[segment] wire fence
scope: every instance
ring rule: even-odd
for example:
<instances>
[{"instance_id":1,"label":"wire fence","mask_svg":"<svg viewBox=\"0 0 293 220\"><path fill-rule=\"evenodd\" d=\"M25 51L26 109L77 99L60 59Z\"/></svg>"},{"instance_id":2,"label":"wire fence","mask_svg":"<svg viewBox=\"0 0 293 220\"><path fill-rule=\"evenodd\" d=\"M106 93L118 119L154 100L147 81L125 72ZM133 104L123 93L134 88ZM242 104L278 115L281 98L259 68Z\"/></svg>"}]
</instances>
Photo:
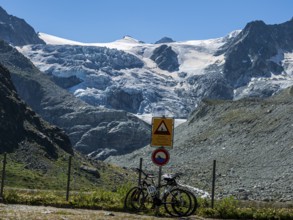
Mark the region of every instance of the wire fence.
<instances>
[{"instance_id":1,"label":"wire fence","mask_svg":"<svg viewBox=\"0 0 293 220\"><path fill-rule=\"evenodd\" d=\"M201 188L210 193L212 206L216 198L220 199L231 195L238 199L245 200L278 200L283 199L284 201L293 199L293 162L285 163L280 163L278 160L272 161L268 165L248 164L235 163L227 161L215 160L211 162L210 170L205 173L205 177L200 179ZM37 174L33 174L29 171L30 163L22 165L19 163L10 163L16 159L8 154L0 154L0 175L1 181L0 196L2 199L6 188L10 189L22 187L31 190L57 190L64 195L68 202L71 192L87 191L84 187L84 178L82 178L80 170L83 165L72 156L64 157L62 161L52 169L42 169L38 170ZM277 173L271 173L276 169L284 171ZM193 168L189 166L190 171L185 171L189 174ZM193 178L196 179L196 177L189 176L189 180ZM16 178L16 172L19 177Z\"/></svg>"},{"instance_id":2,"label":"wire fence","mask_svg":"<svg viewBox=\"0 0 293 220\"><path fill-rule=\"evenodd\" d=\"M17 156L5 153L0 156L0 199L2 199L6 190L12 190L16 189L22 191L38 192L45 191L53 191L59 194L63 194L65 199L68 201L71 193L79 192L84 193L89 190L89 186L94 191L99 185L99 173L91 168L92 170L83 164L73 156L64 157L62 160L54 163L48 163L45 167L40 165L41 163L31 161L26 163L17 162ZM86 170L86 172L81 172L81 170ZM34 163L34 167L32 168L32 163ZM90 181L89 178L93 178Z\"/></svg>"}]
</instances>

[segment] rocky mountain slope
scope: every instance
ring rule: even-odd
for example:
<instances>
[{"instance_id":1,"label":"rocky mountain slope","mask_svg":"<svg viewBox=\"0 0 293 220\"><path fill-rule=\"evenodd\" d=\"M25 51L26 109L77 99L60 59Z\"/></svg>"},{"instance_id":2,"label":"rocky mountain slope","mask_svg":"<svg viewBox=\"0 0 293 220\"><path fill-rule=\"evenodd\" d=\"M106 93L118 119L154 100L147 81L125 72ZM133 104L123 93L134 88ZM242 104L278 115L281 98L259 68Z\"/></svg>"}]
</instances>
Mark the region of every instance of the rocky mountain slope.
<instances>
[{"instance_id":1,"label":"rocky mountain slope","mask_svg":"<svg viewBox=\"0 0 293 220\"><path fill-rule=\"evenodd\" d=\"M216 177L216 197L232 195L242 199L257 200L263 200L292 201L293 197L292 189L293 183L292 160L293 144L293 86L278 94L264 100L258 99L245 99L233 101L204 100L200 105L191 115L188 121L175 128L174 146L170 153L170 162L163 168L163 172L181 172L185 174L184 180L188 185L197 186L211 193L211 183L213 159L217 162ZM123 157L111 157L106 160L121 166L138 167L140 158L144 159L144 168L150 170L158 170L151 160L151 154L154 149L147 146Z\"/></svg>"},{"instance_id":2,"label":"rocky mountain slope","mask_svg":"<svg viewBox=\"0 0 293 220\"><path fill-rule=\"evenodd\" d=\"M13 45L16 46L21 46L29 44L45 44L45 42L39 38L34 29L24 21L24 20L9 14L0 6L0 38L8 43Z\"/></svg>"},{"instance_id":3,"label":"rocky mountain slope","mask_svg":"<svg viewBox=\"0 0 293 220\"><path fill-rule=\"evenodd\" d=\"M233 39L222 47L218 52L218 54L224 53L226 58L223 68L223 76L235 90L235 98L239 98L247 96L246 93L250 96L259 97L268 97L280 89L284 88L288 83L292 85L292 62L293 40L293 18L291 20L281 24L267 25L262 21L256 21L248 23L244 29Z\"/></svg>"},{"instance_id":4,"label":"rocky mountain slope","mask_svg":"<svg viewBox=\"0 0 293 220\"><path fill-rule=\"evenodd\" d=\"M68 136L59 128L46 122L20 99L12 83L9 71L0 64L0 152L1 162L3 159L3 153L7 153L7 160L5 186L14 187L20 187L34 189L64 189L64 183L66 183L66 177L65 173L68 168L68 158L72 155L72 177L76 190L82 190L89 187L102 187L106 188L117 187L117 184L122 184L128 181L133 176L129 172L102 162L97 162L89 160L73 149Z\"/></svg>"},{"instance_id":5,"label":"rocky mountain slope","mask_svg":"<svg viewBox=\"0 0 293 220\"><path fill-rule=\"evenodd\" d=\"M53 80L76 96L94 106L104 106L108 108L119 109L138 114L152 114L158 108L163 109L166 115L178 118L187 118L200 102L204 98L236 100L245 97L268 97L293 84L292 60L293 54L292 50L293 44L292 35L293 19L282 24L268 25L261 21L254 21L249 23L240 31L235 31L223 37L216 39L175 42L171 39L166 39L154 44L144 43L129 36L110 43L97 43L87 44L67 40L41 33L40 36L48 45L30 45L18 47L19 51L29 58L38 68L49 75Z\"/></svg>"},{"instance_id":6,"label":"rocky mountain slope","mask_svg":"<svg viewBox=\"0 0 293 220\"><path fill-rule=\"evenodd\" d=\"M121 154L126 153L143 146L149 142L149 135L150 131L148 125L134 116L124 111L111 110L97 107L93 107L83 102L56 85L45 75L38 70L32 63L16 50L2 41L0 44L0 57L1 63L11 71L13 82L22 99L26 101L32 108L46 120L64 129L69 136L72 144L78 150L86 154L94 153L96 158L103 159L110 154Z\"/></svg>"},{"instance_id":7,"label":"rocky mountain slope","mask_svg":"<svg viewBox=\"0 0 293 220\"><path fill-rule=\"evenodd\" d=\"M17 150L22 152L19 157L34 157L38 158L35 162L39 160L38 155L43 154L49 158L54 159L58 158L58 154L61 152L73 155L73 150L69 139L65 132L55 126L53 126L43 120L19 98L11 81L10 74L7 69L0 65L0 114L0 153L9 152L13 152ZM38 162L42 164L42 161ZM29 155L34 154L36 155Z\"/></svg>"}]
</instances>

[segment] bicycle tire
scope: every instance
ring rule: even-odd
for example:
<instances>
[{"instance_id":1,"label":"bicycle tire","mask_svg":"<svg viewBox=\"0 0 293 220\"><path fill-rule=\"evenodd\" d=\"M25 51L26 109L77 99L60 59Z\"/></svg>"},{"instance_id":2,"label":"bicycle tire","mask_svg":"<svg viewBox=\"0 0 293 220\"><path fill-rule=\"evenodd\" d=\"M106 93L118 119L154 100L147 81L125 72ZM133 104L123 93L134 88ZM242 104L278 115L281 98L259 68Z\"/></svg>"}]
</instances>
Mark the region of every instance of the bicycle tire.
<instances>
[{"instance_id":1,"label":"bicycle tire","mask_svg":"<svg viewBox=\"0 0 293 220\"><path fill-rule=\"evenodd\" d=\"M155 206L153 197L149 194L146 188L142 188L141 190L143 191L143 196L141 209L145 211L147 211L153 209L154 209Z\"/></svg>"},{"instance_id":2,"label":"bicycle tire","mask_svg":"<svg viewBox=\"0 0 293 220\"><path fill-rule=\"evenodd\" d=\"M180 217L187 216L190 212L191 214L192 206L192 199L190 193L185 190L178 188L174 188L176 189L173 189L165 196L163 201L166 212L170 215L176 217Z\"/></svg>"},{"instance_id":3,"label":"bicycle tire","mask_svg":"<svg viewBox=\"0 0 293 220\"><path fill-rule=\"evenodd\" d=\"M191 191L187 190L186 191L190 194L192 202L191 209L189 213L187 213L187 216L193 215L196 211L198 207L198 204L196 196Z\"/></svg>"},{"instance_id":4,"label":"bicycle tire","mask_svg":"<svg viewBox=\"0 0 293 220\"><path fill-rule=\"evenodd\" d=\"M138 211L134 208L133 207L132 202L133 198L133 194L137 191L140 190L140 187L136 187L138 186L131 188L126 195L124 201L124 210L129 211Z\"/></svg>"},{"instance_id":5,"label":"bicycle tire","mask_svg":"<svg viewBox=\"0 0 293 220\"><path fill-rule=\"evenodd\" d=\"M145 195L146 196L142 188L138 188L138 189L133 191L131 195L131 203L130 203L132 208L136 211L141 211L143 208Z\"/></svg>"}]
</instances>

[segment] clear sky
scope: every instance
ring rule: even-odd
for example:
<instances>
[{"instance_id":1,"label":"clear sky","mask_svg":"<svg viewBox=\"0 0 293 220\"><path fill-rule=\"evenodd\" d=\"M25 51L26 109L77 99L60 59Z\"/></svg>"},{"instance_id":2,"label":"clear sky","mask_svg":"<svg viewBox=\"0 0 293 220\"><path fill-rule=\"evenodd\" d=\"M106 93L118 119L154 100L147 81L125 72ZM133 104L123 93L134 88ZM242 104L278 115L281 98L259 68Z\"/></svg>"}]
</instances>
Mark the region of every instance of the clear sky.
<instances>
[{"instance_id":1,"label":"clear sky","mask_svg":"<svg viewBox=\"0 0 293 220\"><path fill-rule=\"evenodd\" d=\"M129 35L137 39L149 43L153 43L166 35L177 41L208 39L213 38L222 37L235 30L243 29L247 23L256 20L262 20L267 24L278 24L290 20L293 16L293 0L0 0L0 6L5 9L7 13L23 19L34 28L36 32L41 32L72 40L88 43L101 42L110 42L120 39L125 35Z\"/></svg>"}]
</instances>

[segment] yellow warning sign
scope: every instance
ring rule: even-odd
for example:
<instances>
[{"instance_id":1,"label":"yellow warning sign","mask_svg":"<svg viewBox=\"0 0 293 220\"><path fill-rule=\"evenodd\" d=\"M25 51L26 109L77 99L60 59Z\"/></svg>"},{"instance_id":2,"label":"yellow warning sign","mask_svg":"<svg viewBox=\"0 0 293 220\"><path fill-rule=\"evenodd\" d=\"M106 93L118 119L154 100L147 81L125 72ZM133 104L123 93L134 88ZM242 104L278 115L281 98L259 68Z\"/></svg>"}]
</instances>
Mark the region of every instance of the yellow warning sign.
<instances>
[{"instance_id":1,"label":"yellow warning sign","mask_svg":"<svg viewBox=\"0 0 293 220\"><path fill-rule=\"evenodd\" d=\"M154 147L167 147L172 148L173 146L173 137L174 119L172 118L168 118L164 117L160 118L154 118L156 117L152 118L152 135L151 146Z\"/></svg>"}]
</instances>

